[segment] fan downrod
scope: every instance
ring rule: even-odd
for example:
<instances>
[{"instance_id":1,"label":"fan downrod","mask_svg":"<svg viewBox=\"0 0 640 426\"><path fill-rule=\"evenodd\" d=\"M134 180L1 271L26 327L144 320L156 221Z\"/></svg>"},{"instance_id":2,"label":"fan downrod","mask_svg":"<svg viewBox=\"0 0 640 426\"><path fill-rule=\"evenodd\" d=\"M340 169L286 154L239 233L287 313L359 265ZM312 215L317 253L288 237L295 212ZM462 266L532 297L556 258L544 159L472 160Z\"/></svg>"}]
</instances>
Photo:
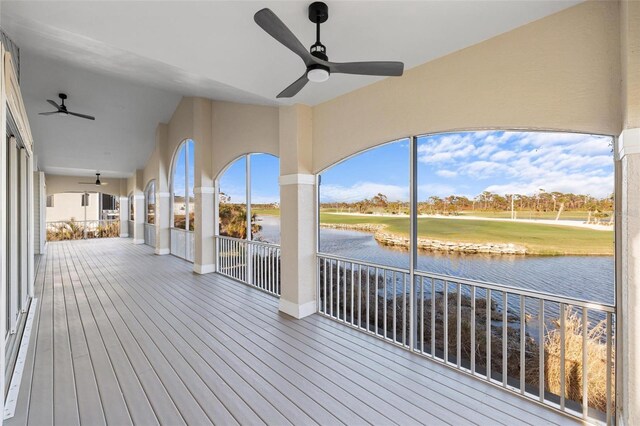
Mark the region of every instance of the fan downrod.
<instances>
[{"instance_id":1,"label":"fan downrod","mask_svg":"<svg viewBox=\"0 0 640 426\"><path fill-rule=\"evenodd\" d=\"M310 48L310 53L321 60L328 61L327 51L325 46L320 42L320 24L326 22L328 19L328 5L322 2L315 2L310 5L308 10L310 21L316 24L316 41ZM319 67L326 68L323 65Z\"/></svg>"}]
</instances>

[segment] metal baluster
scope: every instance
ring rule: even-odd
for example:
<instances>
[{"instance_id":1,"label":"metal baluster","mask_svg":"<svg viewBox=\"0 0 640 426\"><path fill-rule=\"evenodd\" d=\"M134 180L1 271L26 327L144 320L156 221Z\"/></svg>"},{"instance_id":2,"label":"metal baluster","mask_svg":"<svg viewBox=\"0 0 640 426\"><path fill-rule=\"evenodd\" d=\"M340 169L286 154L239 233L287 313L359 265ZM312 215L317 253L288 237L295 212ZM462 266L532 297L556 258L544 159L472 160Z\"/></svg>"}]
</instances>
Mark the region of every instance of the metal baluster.
<instances>
[{"instance_id":1,"label":"metal baluster","mask_svg":"<svg viewBox=\"0 0 640 426\"><path fill-rule=\"evenodd\" d=\"M347 271L346 267L347 263L343 261L343 267L344 271L342 283L343 289L343 295L342 299L343 305L343 322L347 322L346 312L347 300L346 294L347 286Z\"/></svg>"},{"instance_id":2,"label":"metal baluster","mask_svg":"<svg viewBox=\"0 0 640 426\"><path fill-rule=\"evenodd\" d=\"M461 284L457 282L457 310L456 314L457 320L456 327L456 351L457 367L460 368L461 366L461 317Z\"/></svg>"},{"instance_id":3,"label":"metal baluster","mask_svg":"<svg viewBox=\"0 0 640 426\"><path fill-rule=\"evenodd\" d=\"M323 258L324 263L323 268L324 273L323 275L323 279L324 283L323 284L323 313L326 314L327 312L327 276L328 272L327 267L327 259Z\"/></svg>"},{"instance_id":4,"label":"metal baluster","mask_svg":"<svg viewBox=\"0 0 640 426\"><path fill-rule=\"evenodd\" d=\"M471 306L470 337L470 347L471 351L470 356L470 369L471 373L475 375L475 361L476 351L475 347L476 333L476 294L475 296L476 290L475 286L471 286L470 291L471 302Z\"/></svg>"},{"instance_id":5,"label":"metal baluster","mask_svg":"<svg viewBox=\"0 0 640 426\"><path fill-rule=\"evenodd\" d=\"M398 344L398 321L395 319L398 315L398 279L395 272L393 274L393 342Z\"/></svg>"},{"instance_id":6,"label":"metal baluster","mask_svg":"<svg viewBox=\"0 0 640 426\"><path fill-rule=\"evenodd\" d=\"M355 289L354 280L354 275L355 265L352 261L351 266L351 301L350 305L351 315L351 324L355 326L355 319L354 300L354 287Z\"/></svg>"},{"instance_id":7,"label":"metal baluster","mask_svg":"<svg viewBox=\"0 0 640 426\"><path fill-rule=\"evenodd\" d=\"M525 363L526 357L525 338L526 328L525 330L526 320L526 311L525 296L521 294L520 299L520 391L523 396L525 393L525 371L526 367Z\"/></svg>"},{"instance_id":8,"label":"metal baluster","mask_svg":"<svg viewBox=\"0 0 640 426\"><path fill-rule=\"evenodd\" d=\"M406 292L406 288L407 274L403 274L403 345L406 346L407 344L407 313Z\"/></svg>"},{"instance_id":9,"label":"metal baluster","mask_svg":"<svg viewBox=\"0 0 640 426\"><path fill-rule=\"evenodd\" d=\"M362 326L362 265L358 264L358 277L359 281L358 288L358 327L361 328Z\"/></svg>"},{"instance_id":10,"label":"metal baluster","mask_svg":"<svg viewBox=\"0 0 640 426\"><path fill-rule=\"evenodd\" d=\"M340 262L338 259L337 263L336 272L336 316L339 320L340 318L340 311L341 281L340 266Z\"/></svg>"},{"instance_id":11,"label":"metal baluster","mask_svg":"<svg viewBox=\"0 0 640 426\"><path fill-rule=\"evenodd\" d=\"M544 370L545 366L545 358L544 360L545 353L544 344L545 340L544 331L545 326L544 319L544 299L539 299L539 398L541 402L544 402L545 396Z\"/></svg>"},{"instance_id":12,"label":"metal baluster","mask_svg":"<svg viewBox=\"0 0 640 426\"><path fill-rule=\"evenodd\" d=\"M375 318L374 323L375 321L375 326L374 330L376 335L380 334L379 333L378 318L378 309L379 311L378 304L379 304L378 297L378 269L376 266L375 271L375 294L374 292L375 307L374 316Z\"/></svg>"},{"instance_id":13,"label":"metal baluster","mask_svg":"<svg viewBox=\"0 0 640 426\"><path fill-rule=\"evenodd\" d=\"M370 270L369 266L366 266L366 321L367 331L370 331Z\"/></svg>"},{"instance_id":14,"label":"metal baluster","mask_svg":"<svg viewBox=\"0 0 640 426\"><path fill-rule=\"evenodd\" d=\"M384 302L383 309L383 329L384 337L386 340L388 336L387 331L387 270L383 270L383 277L384 283L383 287L384 293L383 304Z\"/></svg>"},{"instance_id":15,"label":"metal baluster","mask_svg":"<svg viewBox=\"0 0 640 426\"><path fill-rule=\"evenodd\" d=\"M435 358L435 317L436 319L435 312L436 305L435 294L435 280L431 277L431 354L432 358Z\"/></svg>"},{"instance_id":16,"label":"metal baluster","mask_svg":"<svg viewBox=\"0 0 640 426\"><path fill-rule=\"evenodd\" d=\"M491 362L492 358L491 353L492 340L491 323L491 305L492 307L491 289L486 289L486 308L485 312L486 318L486 376L487 380L491 381L491 369L492 371Z\"/></svg>"},{"instance_id":17,"label":"metal baluster","mask_svg":"<svg viewBox=\"0 0 640 426\"><path fill-rule=\"evenodd\" d=\"M444 334L444 363L448 364L448 324L448 290L449 282L445 280L444 284L443 295L444 304L443 302L443 312Z\"/></svg>"},{"instance_id":18,"label":"metal baluster","mask_svg":"<svg viewBox=\"0 0 640 426\"><path fill-rule=\"evenodd\" d=\"M588 331L588 310L585 306L582 309L582 328L583 326L582 335L582 391L583 389L582 398L582 407L583 417L585 420L588 416L588 353L587 349Z\"/></svg>"},{"instance_id":19,"label":"metal baluster","mask_svg":"<svg viewBox=\"0 0 640 426\"><path fill-rule=\"evenodd\" d=\"M329 307L330 311L330 316L333 317L333 306L334 302L333 295L333 261L331 258L329 261L330 272L329 279L329 297L330 303Z\"/></svg>"},{"instance_id":20,"label":"metal baluster","mask_svg":"<svg viewBox=\"0 0 640 426\"><path fill-rule=\"evenodd\" d=\"M421 353L425 354L424 353L424 331L425 333L424 326L424 277L420 277L421 296L421 300L420 331L421 335L420 339L421 345Z\"/></svg>"},{"instance_id":21,"label":"metal baluster","mask_svg":"<svg viewBox=\"0 0 640 426\"><path fill-rule=\"evenodd\" d=\"M565 319L566 313L566 307L564 303L560 303L560 338L561 342L560 353L560 381L560 407L564 412L565 406L566 385L565 358L566 345L565 336L565 331L566 323Z\"/></svg>"},{"instance_id":22,"label":"metal baluster","mask_svg":"<svg viewBox=\"0 0 640 426\"><path fill-rule=\"evenodd\" d=\"M508 295L506 291L503 291L502 294L503 295L502 300L503 305L502 320L502 369L503 387L507 387L507 358L508 346L507 341L508 337L507 330L507 309Z\"/></svg>"},{"instance_id":23,"label":"metal baluster","mask_svg":"<svg viewBox=\"0 0 640 426\"><path fill-rule=\"evenodd\" d=\"M611 410L612 412L612 401L611 397L612 393L612 314L607 311L606 322L606 358L607 356L606 363L606 421L607 425L611 425L613 420Z\"/></svg>"}]
</instances>

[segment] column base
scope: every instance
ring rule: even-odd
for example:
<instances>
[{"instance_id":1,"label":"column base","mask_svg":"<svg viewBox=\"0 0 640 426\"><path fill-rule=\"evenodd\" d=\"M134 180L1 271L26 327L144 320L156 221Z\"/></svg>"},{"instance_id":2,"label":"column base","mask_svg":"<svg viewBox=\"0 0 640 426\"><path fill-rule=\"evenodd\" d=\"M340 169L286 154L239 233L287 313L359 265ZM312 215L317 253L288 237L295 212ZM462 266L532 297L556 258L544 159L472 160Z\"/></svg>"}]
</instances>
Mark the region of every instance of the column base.
<instances>
[{"instance_id":1,"label":"column base","mask_svg":"<svg viewBox=\"0 0 640 426\"><path fill-rule=\"evenodd\" d=\"M297 319L303 318L313 314L317 312L317 305L316 301L307 302L301 305L296 303L285 300L281 298L279 304L279 311L287 314Z\"/></svg>"},{"instance_id":2,"label":"column base","mask_svg":"<svg viewBox=\"0 0 640 426\"><path fill-rule=\"evenodd\" d=\"M129 238L129 237L128 233L121 233L120 236L120 238Z\"/></svg>"},{"instance_id":3,"label":"column base","mask_svg":"<svg viewBox=\"0 0 640 426\"><path fill-rule=\"evenodd\" d=\"M159 248L161 249L156 248L155 250L155 254L158 255L166 255L170 254L170 249L168 248Z\"/></svg>"},{"instance_id":4,"label":"column base","mask_svg":"<svg viewBox=\"0 0 640 426\"><path fill-rule=\"evenodd\" d=\"M213 264L200 265L194 263L193 271L198 274L206 274L215 272L215 265Z\"/></svg>"},{"instance_id":5,"label":"column base","mask_svg":"<svg viewBox=\"0 0 640 426\"><path fill-rule=\"evenodd\" d=\"M133 244L137 244L138 245L143 244L145 243L144 239L134 239L132 240Z\"/></svg>"}]
</instances>

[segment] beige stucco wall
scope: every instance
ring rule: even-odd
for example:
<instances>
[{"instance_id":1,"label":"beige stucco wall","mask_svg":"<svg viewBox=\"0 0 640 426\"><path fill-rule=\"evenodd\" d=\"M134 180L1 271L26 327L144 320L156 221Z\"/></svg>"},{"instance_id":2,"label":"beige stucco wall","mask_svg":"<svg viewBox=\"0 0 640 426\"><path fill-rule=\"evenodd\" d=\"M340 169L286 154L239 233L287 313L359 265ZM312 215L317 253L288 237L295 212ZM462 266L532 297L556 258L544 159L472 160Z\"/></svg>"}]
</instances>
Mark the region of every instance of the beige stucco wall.
<instances>
[{"instance_id":1,"label":"beige stucco wall","mask_svg":"<svg viewBox=\"0 0 640 426\"><path fill-rule=\"evenodd\" d=\"M85 220L85 209L81 204L83 193L57 193L48 195L54 195L54 203L53 207L46 207L46 222L59 221L67 221L73 219L79 221ZM89 204L86 209L86 220L96 220L100 219L99 204L99 198L97 193L93 193L89 195Z\"/></svg>"},{"instance_id":2,"label":"beige stucco wall","mask_svg":"<svg viewBox=\"0 0 640 426\"><path fill-rule=\"evenodd\" d=\"M219 175L231 162L243 154L252 153L267 153L279 156L279 108L273 107L249 105L227 102L213 101L212 122L214 148L212 153L213 157L213 169L215 176Z\"/></svg>"},{"instance_id":3,"label":"beige stucco wall","mask_svg":"<svg viewBox=\"0 0 640 426\"><path fill-rule=\"evenodd\" d=\"M47 195L66 192L98 191L95 186L78 184L78 182L90 182L95 180L95 176L91 177L66 176L58 175L53 175L47 174L45 178L46 180L46 191ZM108 194L116 196L126 195L127 179L106 178L102 177L100 181L109 185L99 187L99 191Z\"/></svg>"},{"instance_id":4,"label":"beige stucco wall","mask_svg":"<svg viewBox=\"0 0 640 426\"><path fill-rule=\"evenodd\" d=\"M566 130L613 135L619 135L621 128L619 3L612 1L593 1L584 3L407 71L403 77L387 79L319 105L313 108L313 170L317 172L352 154L381 143L412 135L461 129L496 128L520 128Z\"/></svg>"}]
</instances>

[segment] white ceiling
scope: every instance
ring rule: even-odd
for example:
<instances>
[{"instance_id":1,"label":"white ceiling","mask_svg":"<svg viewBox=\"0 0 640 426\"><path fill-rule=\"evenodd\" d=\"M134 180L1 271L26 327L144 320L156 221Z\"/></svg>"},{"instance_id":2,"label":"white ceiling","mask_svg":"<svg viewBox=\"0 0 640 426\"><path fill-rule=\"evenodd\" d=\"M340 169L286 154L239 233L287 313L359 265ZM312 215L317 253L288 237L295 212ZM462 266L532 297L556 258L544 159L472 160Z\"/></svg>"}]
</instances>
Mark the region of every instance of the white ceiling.
<instances>
[{"instance_id":1,"label":"white ceiling","mask_svg":"<svg viewBox=\"0 0 640 426\"><path fill-rule=\"evenodd\" d=\"M307 18L308 1L275 1L125 2L103 1L72 2L23 0L2 2L1 26L20 47L22 54L22 85L33 130L39 146L39 161L44 167L65 169L78 168L110 170L117 174L143 166L151 151L156 123L169 119L180 95L197 95L221 100L272 105L297 102L314 105L377 81L376 77L335 75L323 84L310 84L292 100L276 101L274 96L305 72L302 61L260 29L253 21L253 13L264 7L270 7L308 47L314 42L315 27ZM489 38L576 4L580 0L551 0L495 1L470 0L462 1L329 1L329 19L322 27L322 40L332 61L401 60L407 69ZM96 115L96 123L36 116L36 112L47 110L46 98L54 98L60 89L69 92L69 109Z\"/></svg>"}]
</instances>

